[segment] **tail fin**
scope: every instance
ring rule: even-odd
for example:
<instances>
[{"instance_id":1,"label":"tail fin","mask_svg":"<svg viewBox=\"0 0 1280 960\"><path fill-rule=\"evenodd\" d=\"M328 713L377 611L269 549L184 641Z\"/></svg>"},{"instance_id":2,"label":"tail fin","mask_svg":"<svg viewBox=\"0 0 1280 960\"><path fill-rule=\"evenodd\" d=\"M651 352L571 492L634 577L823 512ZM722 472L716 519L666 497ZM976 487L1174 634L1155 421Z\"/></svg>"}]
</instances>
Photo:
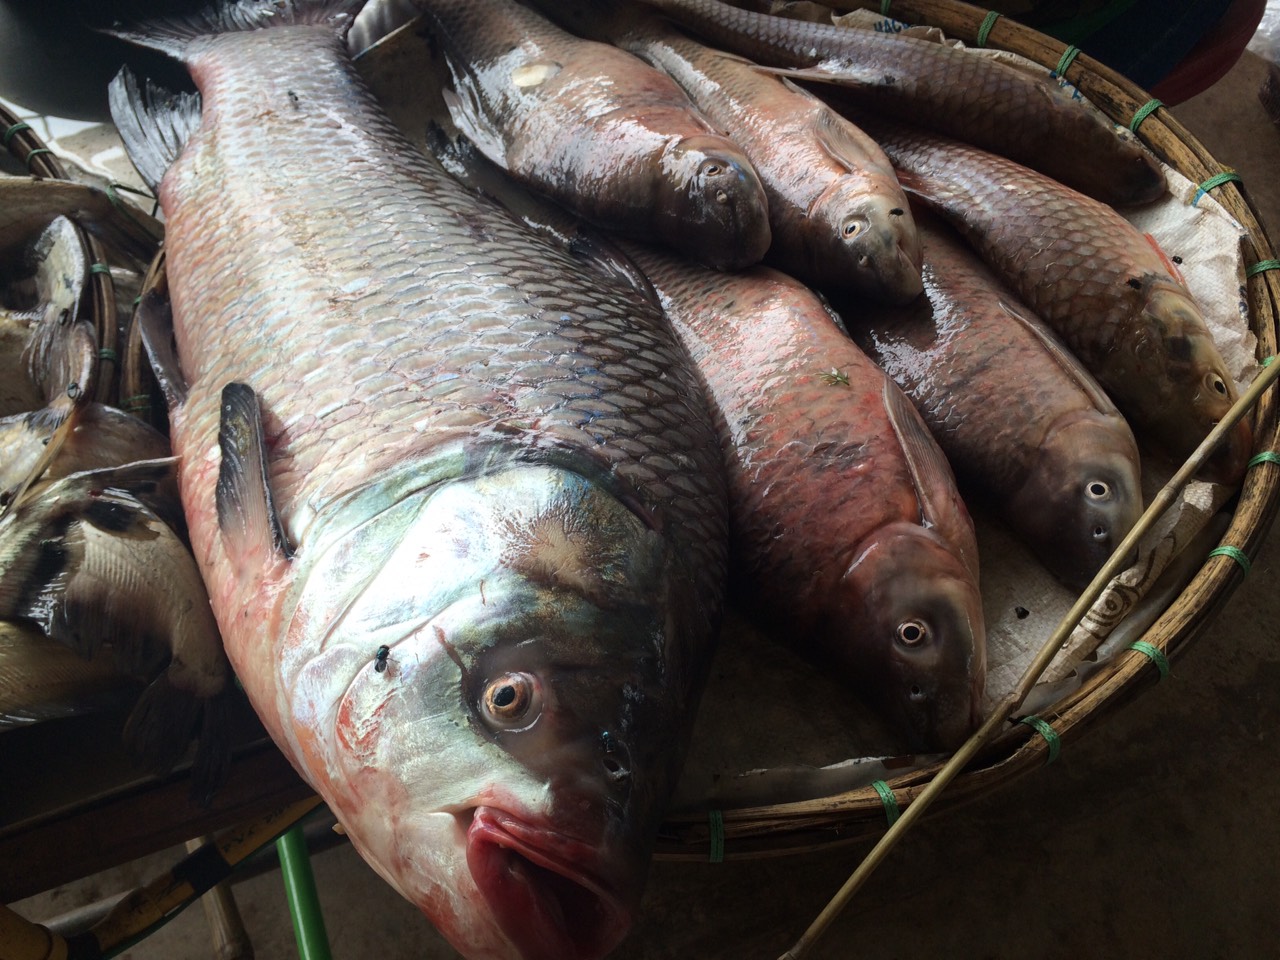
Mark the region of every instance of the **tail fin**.
<instances>
[{"instance_id":1,"label":"tail fin","mask_svg":"<svg viewBox=\"0 0 1280 960\"><path fill-rule=\"evenodd\" d=\"M114 24L104 31L134 43L161 51L179 60L185 60L188 46L196 39L219 34L249 31L267 27L310 24L332 26L343 38L366 0L213 0L210 5L197 12L181 16L146 16L145 6L136 3L118 4Z\"/></svg>"}]
</instances>

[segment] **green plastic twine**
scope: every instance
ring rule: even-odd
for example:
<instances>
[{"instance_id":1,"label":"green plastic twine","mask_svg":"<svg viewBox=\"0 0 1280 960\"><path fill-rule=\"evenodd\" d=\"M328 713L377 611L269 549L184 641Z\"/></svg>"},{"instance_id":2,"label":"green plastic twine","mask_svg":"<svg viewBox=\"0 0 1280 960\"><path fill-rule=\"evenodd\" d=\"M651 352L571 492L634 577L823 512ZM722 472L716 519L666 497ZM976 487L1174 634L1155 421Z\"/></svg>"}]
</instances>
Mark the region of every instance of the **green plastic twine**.
<instances>
[{"instance_id":1,"label":"green plastic twine","mask_svg":"<svg viewBox=\"0 0 1280 960\"><path fill-rule=\"evenodd\" d=\"M1138 128L1152 113L1164 104L1158 99L1151 99L1137 110L1129 125L1130 131L1136 133Z\"/></svg>"},{"instance_id":2,"label":"green plastic twine","mask_svg":"<svg viewBox=\"0 0 1280 960\"><path fill-rule=\"evenodd\" d=\"M892 790L884 780L876 780L872 784L880 798L885 811L888 826L892 826L900 817L900 809Z\"/></svg>"},{"instance_id":3,"label":"green plastic twine","mask_svg":"<svg viewBox=\"0 0 1280 960\"><path fill-rule=\"evenodd\" d=\"M1260 361L1260 365L1265 368L1271 365L1275 361L1276 357L1275 354L1267 357Z\"/></svg>"},{"instance_id":4,"label":"green plastic twine","mask_svg":"<svg viewBox=\"0 0 1280 960\"><path fill-rule=\"evenodd\" d=\"M101 359L106 361L113 362L117 362L117 355L115 351L109 348L100 348L97 355Z\"/></svg>"},{"instance_id":5,"label":"green plastic twine","mask_svg":"<svg viewBox=\"0 0 1280 960\"><path fill-rule=\"evenodd\" d=\"M110 267L104 263L94 263L90 265L89 270L90 274L110 274Z\"/></svg>"},{"instance_id":6,"label":"green plastic twine","mask_svg":"<svg viewBox=\"0 0 1280 960\"><path fill-rule=\"evenodd\" d=\"M1207 192L1227 182L1242 182L1240 175L1231 171L1224 171L1209 178L1200 184L1190 204L1194 207Z\"/></svg>"},{"instance_id":7,"label":"green plastic twine","mask_svg":"<svg viewBox=\"0 0 1280 960\"><path fill-rule=\"evenodd\" d=\"M1032 727L1044 738L1048 747L1048 753L1046 765L1053 763L1059 755L1061 747L1061 740L1056 731L1046 722L1037 716L1023 717L1019 722Z\"/></svg>"},{"instance_id":8,"label":"green plastic twine","mask_svg":"<svg viewBox=\"0 0 1280 960\"><path fill-rule=\"evenodd\" d=\"M880 10L881 15L887 17L889 16L889 11L893 0L882 0Z\"/></svg>"},{"instance_id":9,"label":"green plastic twine","mask_svg":"<svg viewBox=\"0 0 1280 960\"><path fill-rule=\"evenodd\" d=\"M1066 72L1072 64L1081 51L1078 47L1070 44L1064 51L1054 72L1060 77L1064 77Z\"/></svg>"},{"instance_id":10,"label":"green plastic twine","mask_svg":"<svg viewBox=\"0 0 1280 960\"><path fill-rule=\"evenodd\" d=\"M710 831L710 844L709 863L722 863L724 858L724 825L722 812L718 810L711 810L708 815Z\"/></svg>"},{"instance_id":11,"label":"green plastic twine","mask_svg":"<svg viewBox=\"0 0 1280 960\"><path fill-rule=\"evenodd\" d=\"M1235 560L1241 568L1244 575L1248 575L1251 569L1251 561L1245 552L1237 547L1230 545L1223 545L1216 548L1209 553L1209 557L1222 556Z\"/></svg>"},{"instance_id":12,"label":"green plastic twine","mask_svg":"<svg viewBox=\"0 0 1280 960\"><path fill-rule=\"evenodd\" d=\"M124 401L123 408L127 410L146 410L150 408L151 404L151 398L149 394L132 396Z\"/></svg>"},{"instance_id":13,"label":"green plastic twine","mask_svg":"<svg viewBox=\"0 0 1280 960\"><path fill-rule=\"evenodd\" d=\"M989 11L980 26L976 38L977 47L985 47L990 33L996 21L1000 18L1001 14L995 11Z\"/></svg>"},{"instance_id":14,"label":"green plastic twine","mask_svg":"<svg viewBox=\"0 0 1280 960\"><path fill-rule=\"evenodd\" d=\"M15 135L23 131L28 131L32 129L28 123L24 122L19 122L7 128L3 136L3 143L6 149L9 147L12 139Z\"/></svg>"},{"instance_id":15,"label":"green plastic twine","mask_svg":"<svg viewBox=\"0 0 1280 960\"><path fill-rule=\"evenodd\" d=\"M42 154L52 154L53 152L50 148L43 148L32 149L27 155L25 162L28 169L30 171L33 159Z\"/></svg>"},{"instance_id":16,"label":"green plastic twine","mask_svg":"<svg viewBox=\"0 0 1280 960\"><path fill-rule=\"evenodd\" d=\"M1129 648L1145 655L1154 663L1162 680L1170 674L1170 666L1167 656L1157 647L1145 641L1136 641L1130 644Z\"/></svg>"},{"instance_id":17,"label":"green plastic twine","mask_svg":"<svg viewBox=\"0 0 1280 960\"><path fill-rule=\"evenodd\" d=\"M1280 465L1280 454L1272 451L1264 451L1251 458L1248 462L1247 467L1253 467L1265 463L1270 463Z\"/></svg>"},{"instance_id":18,"label":"green plastic twine","mask_svg":"<svg viewBox=\"0 0 1280 960\"><path fill-rule=\"evenodd\" d=\"M1280 269L1280 260L1274 259L1260 260L1246 269L1246 277L1250 278L1266 271L1276 270Z\"/></svg>"}]
</instances>

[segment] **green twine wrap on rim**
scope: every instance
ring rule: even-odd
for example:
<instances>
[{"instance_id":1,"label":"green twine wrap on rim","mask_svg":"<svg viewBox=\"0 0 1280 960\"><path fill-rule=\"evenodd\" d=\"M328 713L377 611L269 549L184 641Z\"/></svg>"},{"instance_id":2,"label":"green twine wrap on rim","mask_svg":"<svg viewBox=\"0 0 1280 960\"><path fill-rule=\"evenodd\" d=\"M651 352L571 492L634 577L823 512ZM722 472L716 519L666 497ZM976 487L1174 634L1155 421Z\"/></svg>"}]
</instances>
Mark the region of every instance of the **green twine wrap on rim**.
<instances>
[{"instance_id":1,"label":"green twine wrap on rim","mask_svg":"<svg viewBox=\"0 0 1280 960\"><path fill-rule=\"evenodd\" d=\"M30 151L27 155L25 161L28 171L31 169L33 159L42 154L48 154L52 155L53 151L48 148L41 147Z\"/></svg>"},{"instance_id":2,"label":"green twine wrap on rim","mask_svg":"<svg viewBox=\"0 0 1280 960\"><path fill-rule=\"evenodd\" d=\"M110 275L110 268L106 263L96 262L90 265L89 270L89 274L99 274Z\"/></svg>"},{"instance_id":3,"label":"green twine wrap on rim","mask_svg":"<svg viewBox=\"0 0 1280 960\"><path fill-rule=\"evenodd\" d=\"M1001 15L998 11L989 11L984 19L977 32L976 41L978 47L985 47L992 28Z\"/></svg>"},{"instance_id":4,"label":"green twine wrap on rim","mask_svg":"<svg viewBox=\"0 0 1280 960\"><path fill-rule=\"evenodd\" d=\"M117 362L117 355L115 351L109 348L100 348L97 354L98 358L106 361L113 362Z\"/></svg>"},{"instance_id":5,"label":"green twine wrap on rim","mask_svg":"<svg viewBox=\"0 0 1280 960\"><path fill-rule=\"evenodd\" d=\"M1260 365L1265 368L1271 365L1276 359L1275 354L1267 357L1260 361Z\"/></svg>"},{"instance_id":6,"label":"green twine wrap on rim","mask_svg":"<svg viewBox=\"0 0 1280 960\"><path fill-rule=\"evenodd\" d=\"M1130 122L1129 127L1131 132L1136 133L1139 126L1153 113L1164 104L1158 99L1153 98L1139 108Z\"/></svg>"},{"instance_id":7,"label":"green twine wrap on rim","mask_svg":"<svg viewBox=\"0 0 1280 960\"><path fill-rule=\"evenodd\" d=\"M890 8L893 0L882 0L880 7L881 16L888 17Z\"/></svg>"},{"instance_id":8,"label":"green twine wrap on rim","mask_svg":"<svg viewBox=\"0 0 1280 960\"><path fill-rule=\"evenodd\" d=\"M128 410L145 410L150 408L151 404L151 398L150 394L143 394L141 395L135 395L126 399L122 405L123 409Z\"/></svg>"},{"instance_id":9,"label":"green twine wrap on rim","mask_svg":"<svg viewBox=\"0 0 1280 960\"><path fill-rule=\"evenodd\" d=\"M9 147L13 137L17 134L23 131L29 131L32 129L28 123L24 122L18 122L7 128L3 136L3 143L6 149Z\"/></svg>"},{"instance_id":10,"label":"green twine wrap on rim","mask_svg":"<svg viewBox=\"0 0 1280 960\"><path fill-rule=\"evenodd\" d=\"M1246 576L1251 572L1251 560L1240 548L1230 545L1222 545L1209 552L1209 557L1221 556L1229 558L1237 562Z\"/></svg>"},{"instance_id":11,"label":"green twine wrap on rim","mask_svg":"<svg viewBox=\"0 0 1280 960\"><path fill-rule=\"evenodd\" d=\"M1200 184L1191 202L1192 207L1197 205L1199 200L1209 191L1228 182L1242 182L1241 176L1233 171L1224 171L1209 178Z\"/></svg>"},{"instance_id":12,"label":"green twine wrap on rim","mask_svg":"<svg viewBox=\"0 0 1280 960\"><path fill-rule=\"evenodd\" d=\"M1252 457L1248 462L1247 466L1250 468L1264 463L1270 463L1280 465L1280 454L1273 451L1263 451Z\"/></svg>"},{"instance_id":13,"label":"green twine wrap on rim","mask_svg":"<svg viewBox=\"0 0 1280 960\"><path fill-rule=\"evenodd\" d=\"M710 832L710 844L709 863L722 863L724 858L724 825L722 812L718 810L712 810L708 813Z\"/></svg>"},{"instance_id":14,"label":"green twine wrap on rim","mask_svg":"<svg viewBox=\"0 0 1280 960\"><path fill-rule=\"evenodd\" d=\"M1248 279L1266 271L1280 270L1280 259L1269 259L1259 261L1248 267L1245 272Z\"/></svg>"},{"instance_id":15,"label":"green twine wrap on rim","mask_svg":"<svg viewBox=\"0 0 1280 960\"><path fill-rule=\"evenodd\" d=\"M1080 48L1070 44L1064 51L1054 71L1059 77L1065 77L1065 74L1076 58L1081 52Z\"/></svg>"},{"instance_id":16,"label":"green twine wrap on rim","mask_svg":"<svg viewBox=\"0 0 1280 960\"><path fill-rule=\"evenodd\" d=\"M900 818L900 809L892 790L884 780L875 780L871 785L877 793L884 808L888 827L892 825Z\"/></svg>"},{"instance_id":17,"label":"green twine wrap on rim","mask_svg":"<svg viewBox=\"0 0 1280 960\"><path fill-rule=\"evenodd\" d=\"M1044 739L1048 747L1048 753L1046 765L1053 763L1059 756L1061 748L1061 739L1052 726L1037 716L1032 715L1023 718L1018 722L1033 727Z\"/></svg>"},{"instance_id":18,"label":"green twine wrap on rim","mask_svg":"<svg viewBox=\"0 0 1280 960\"><path fill-rule=\"evenodd\" d=\"M1170 674L1170 665L1167 656L1157 647L1145 641L1135 641L1129 645L1129 648L1145 655L1154 663L1162 680Z\"/></svg>"}]
</instances>

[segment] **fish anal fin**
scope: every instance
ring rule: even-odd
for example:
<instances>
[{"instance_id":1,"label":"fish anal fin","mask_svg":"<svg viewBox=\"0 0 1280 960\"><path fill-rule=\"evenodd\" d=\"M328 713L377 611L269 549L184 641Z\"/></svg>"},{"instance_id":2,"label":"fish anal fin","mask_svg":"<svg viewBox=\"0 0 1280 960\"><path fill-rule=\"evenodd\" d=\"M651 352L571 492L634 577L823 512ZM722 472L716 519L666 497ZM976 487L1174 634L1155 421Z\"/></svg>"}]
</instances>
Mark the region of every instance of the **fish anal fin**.
<instances>
[{"instance_id":1,"label":"fish anal fin","mask_svg":"<svg viewBox=\"0 0 1280 960\"><path fill-rule=\"evenodd\" d=\"M266 444L257 397L250 386L234 382L226 385L222 390L219 441L221 459L216 489L217 516L224 543L233 558L257 557L267 562L272 558L290 559L292 551L273 503L269 483Z\"/></svg>"}]
</instances>

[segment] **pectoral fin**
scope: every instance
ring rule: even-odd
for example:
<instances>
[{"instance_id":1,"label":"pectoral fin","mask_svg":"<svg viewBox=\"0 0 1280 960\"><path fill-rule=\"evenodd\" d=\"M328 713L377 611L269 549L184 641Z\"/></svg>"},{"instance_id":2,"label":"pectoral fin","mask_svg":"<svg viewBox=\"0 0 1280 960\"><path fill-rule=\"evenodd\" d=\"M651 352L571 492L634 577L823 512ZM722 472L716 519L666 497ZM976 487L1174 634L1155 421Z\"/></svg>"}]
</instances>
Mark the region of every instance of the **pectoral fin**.
<instances>
[{"instance_id":1,"label":"pectoral fin","mask_svg":"<svg viewBox=\"0 0 1280 960\"><path fill-rule=\"evenodd\" d=\"M1026 314L1001 299L998 304L1003 312L1035 336L1043 345L1048 353L1089 398L1100 413L1119 416L1119 412L1110 398L1087 370L1082 366L1078 360L1041 321Z\"/></svg>"},{"instance_id":2,"label":"pectoral fin","mask_svg":"<svg viewBox=\"0 0 1280 960\"><path fill-rule=\"evenodd\" d=\"M222 390L219 436L221 462L216 489L216 504L219 526L227 549L233 557L290 558L293 553L273 503L269 483L266 445L257 398L251 387L242 383L229 383Z\"/></svg>"}]
</instances>

